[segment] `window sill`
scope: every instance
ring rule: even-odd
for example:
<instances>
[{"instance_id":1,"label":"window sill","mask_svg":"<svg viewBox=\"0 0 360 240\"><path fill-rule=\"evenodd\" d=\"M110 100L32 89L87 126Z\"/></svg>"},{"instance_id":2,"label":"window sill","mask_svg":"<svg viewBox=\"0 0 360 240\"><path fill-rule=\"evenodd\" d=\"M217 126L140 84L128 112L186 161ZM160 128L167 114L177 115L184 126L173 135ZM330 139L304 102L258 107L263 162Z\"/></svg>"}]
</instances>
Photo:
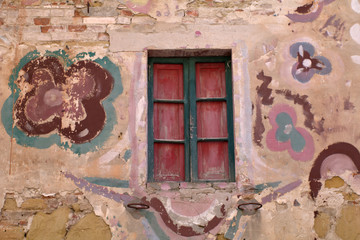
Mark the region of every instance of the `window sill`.
<instances>
[{"instance_id":1,"label":"window sill","mask_svg":"<svg viewBox=\"0 0 360 240\"><path fill-rule=\"evenodd\" d=\"M198 183L190 182L148 182L146 186L148 191L163 191L165 192L170 191L174 191L187 192L192 190L196 190L196 192L198 192L211 193L219 190L220 191L231 192L237 188L236 182L196 182Z\"/></svg>"}]
</instances>

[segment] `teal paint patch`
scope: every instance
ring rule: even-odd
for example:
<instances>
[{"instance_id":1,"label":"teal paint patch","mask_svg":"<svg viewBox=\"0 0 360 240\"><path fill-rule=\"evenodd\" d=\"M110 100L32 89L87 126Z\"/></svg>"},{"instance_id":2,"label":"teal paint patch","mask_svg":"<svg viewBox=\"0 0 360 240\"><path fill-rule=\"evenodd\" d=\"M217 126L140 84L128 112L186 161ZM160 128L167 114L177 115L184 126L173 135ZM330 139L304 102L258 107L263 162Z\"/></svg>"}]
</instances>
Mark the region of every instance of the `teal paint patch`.
<instances>
[{"instance_id":1,"label":"teal paint patch","mask_svg":"<svg viewBox=\"0 0 360 240\"><path fill-rule=\"evenodd\" d=\"M306 142L303 136L297 131L289 114L285 113L286 112L282 112L278 114L276 118L276 122L279 128L276 131L276 139L280 142L286 142L290 140L291 145L292 149L296 152L300 152L305 148Z\"/></svg>"},{"instance_id":2,"label":"teal paint patch","mask_svg":"<svg viewBox=\"0 0 360 240\"><path fill-rule=\"evenodd\" d=\"M129 188L129 181L116 179L112 178L107 178L89 177L84 177L84 179L91 183L103 186L121 188Z\"/></svg>"},{"instance_id":3,"label":"teal paint patch","mask_svg":"<svg viewBox=\"0 0 360 240\"><path fill-rule=\"evenodd\" d=\"M148 221L146 218L143 218L142 221L144 228L147 239L152 240L160 240L153 230Z\"/></svg>"},{"instance_id":4,"label":"teal paint patch","mask_svg":"<svg viewBox=\"0 0 360 240\"><path fill-rule=\"evenodd\" d=\"M305 148L306 142L303 136L295 129L291 134L291 145L292 149L296 152L303 152L301 151Z\"/></svg>"},{"instance_id":5,"label":"teal paint patch","mask_svg":"<svg viewBox=\"0 0 360 240\"><path fill-rule=\"evenodd\" d=\"M229 225L230 226L224 236L228 239L232 239L234 238L237 231L238 231L240 219L242 215L241 211L238 210L237 214L231 221Z\"/></svg>"},{"instance_id":6,"label":"teal paint patch","mask_svg":"<svg viewBox=\"0 0 360 240\"><path fill-rule=\"evenodd\" d=\"M86 57L93 58L95 56L95 52L85 52L77 54L75 58L79 60L81 60L85 58Z\"/></svg>"},{"instance_id":7,"label":"teal paint patch","mask_svg":"<svg viewBox=\"0 0 360 240\"><path fill-rule=\"evenodd\" d=\"M132 152L129 148L128 150L126 150L123 157L126 162L131 158Z\"/></svg>"},{"instance_id":8,"label":"teal paint patch","mask_svg":"<svg viewBox=\"0 0 360 240\"><path fill-rule=\"evenodd\" d=\"M36 50L26 54L19 62L19 63L13 70L8 83L12 93L6 100L1 110L1 120L8 135L13 136L16 140L17 144L24 146L33 147L40 149L48 148L54 144L65 149L69 149L76 154L80 155L91 151L95 151L102 147L104 143L111 135L114 125L117 124L116 113L113 102L123 91L120 70L108 57L89 59L99 64L111 74L114 80L114 86L112 91L108 97L102 102L106 115L105 125L99 135L90 141L82 144L71 144L70 147L68 142L62 142L61 137L57 134L53 134L49 136L29 136L15 126L12 114L13 112L13 105L17 100L21 91L15 83L19 76L19 73L24 66L29 62L41 56L39 52ZM64 71L76 61L70 59L64 50L59 50L54 52L46 51L45 56L54 57L59 58L64 65ZM81 53L76 56L74 60L79 60L84 58L87 56L91 58L95 56L95 53L91 52L87 53Z\"/></svg>"},{"instance_id":9,"label":"teal paint patch","mask_svg":"<svg viewBox=\"0 0 360 240\"><path fill-rule=\"evenodd\" d=\"M278 181L276 182L271 182L267 183L259 184L255 186L255 191L253 191L257 194L261 192L265 189L270 187L275 188L279 186L281 182L282 181Z\"/></svg>"},{"instance_id":10,"label":"teal paint patch","mask_svg":"<svg viewBox=\"0 0 360 240\"><path fill-rule=\"evenodd\" d=\"M155 233L159 239L164 240L170 240L169 235L168 237L160 227L154 214L155 213L145 210L139 210L144 212L143 213L143 214L146 219Z\"/></svg>"}]
</instances>

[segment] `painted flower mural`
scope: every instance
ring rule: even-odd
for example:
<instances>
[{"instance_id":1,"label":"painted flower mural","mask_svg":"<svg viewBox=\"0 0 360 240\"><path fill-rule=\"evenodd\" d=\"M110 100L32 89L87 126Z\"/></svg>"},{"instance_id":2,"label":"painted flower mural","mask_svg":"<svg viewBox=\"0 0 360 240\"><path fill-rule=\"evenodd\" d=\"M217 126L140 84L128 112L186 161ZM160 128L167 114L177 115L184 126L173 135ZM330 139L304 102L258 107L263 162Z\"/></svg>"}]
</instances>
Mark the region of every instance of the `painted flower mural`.
<instances>
[{"instance_id":1,"label":"painted flower mural","mask_svg":"<svg viewBox=\"0 0 360 240\"><path fill-rule=\"evenodd\" d=\"M122 91L119 69L107 58L91 60L93 53L80 53L75 59L70 60L64 51L48 52L43 56L35 51L26 55L14 70L9 83L13 93L4 105L2 111L2 120L9 134L12 130L19 144L43 148L48 147L55 143L80 154L93 150L98 147L110 136L110 132L116 121L114 110L111 103ZM9 116L9 112L13 112L13 116Z\"/></svg>"},{"instance_id":2,"label":"painted flower mural","mask_svg":"<svg viewBox=\"0 0 360 240\"><path fill-rule=\"evenodd\" d=\"M294 63L291 70L292 76L298 81L302 83L307 83L315 74L326 75L332 71L332 67L330 61L326 58L322 56L315 56L315 49L313 45L307 42L298 42L290 45L290 53L293 58L297 58L297 62Z\"/></svg>"},{"instance_id":3,"label":"painted flower mural","mask_svg":"<svg viewBox=\"0 0 360 240\"><path fill-rule=\"evenodd\" d=\"M286 104L278 104L272 108L269 114L269 119L271 124L273 128L269 131L266 138L266 142L269 149L273 151L283 151L287 150L292 158L299 161L308 161L312 159L314 152L314 144L313 139L309 132L302 128L296 126L297 117L294 109Z\"/></svg>"}]
</instances>

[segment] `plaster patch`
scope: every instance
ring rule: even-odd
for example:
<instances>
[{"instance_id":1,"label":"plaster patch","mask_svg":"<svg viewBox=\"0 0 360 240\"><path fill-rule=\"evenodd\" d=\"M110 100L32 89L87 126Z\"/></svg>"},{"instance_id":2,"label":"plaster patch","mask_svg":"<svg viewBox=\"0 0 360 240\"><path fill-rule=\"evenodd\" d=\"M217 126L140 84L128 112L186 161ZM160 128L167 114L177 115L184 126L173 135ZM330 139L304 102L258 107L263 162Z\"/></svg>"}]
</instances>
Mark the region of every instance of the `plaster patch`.
<instances>
[{"instance_id":1,"label":"plaster patch","mask_svg":"<svg viewBox=\"0 0 360 240\"><path fill-rule=\"evenodd\" d=\"M165 206L169 214L174 219L178 219L175 221L181 222L181 225L189 226L198 225L203 225L210 221L216 214L216 207L220 204L217 199L213 200L209 205L203 202L199 203L193 203L181 201L171 201L171 199L167 199Z\"/></svg>"}]
</instances>

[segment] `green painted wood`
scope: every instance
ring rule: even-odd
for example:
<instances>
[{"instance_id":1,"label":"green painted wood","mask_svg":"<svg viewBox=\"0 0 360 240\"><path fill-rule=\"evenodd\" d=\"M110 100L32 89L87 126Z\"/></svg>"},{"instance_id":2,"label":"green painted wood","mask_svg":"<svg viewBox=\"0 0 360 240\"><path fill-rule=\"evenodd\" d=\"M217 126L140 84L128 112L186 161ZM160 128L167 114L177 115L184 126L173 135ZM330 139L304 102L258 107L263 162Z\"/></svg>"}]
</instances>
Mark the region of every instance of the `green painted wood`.
<instances>
[{"instance_id":1,"label":"green painted wood","mask_svg":"<svg viewBox=\"0 0 360 240\"><path fill-rule=\"evenodd\" d=\"M229 164L229 179L226 181L235 181L235 165L234 142L233 106L232 85L232 78L231 61L230 57L197 57L193 58L149 58L148 107L148 180L150 182L154 181L154 154L153 150L154 146L154 142L173 143L180 143L178 141L159 139L154 139L153 132L153 105L155 102L168 103L184 103L184 130L185 162L185 181L198 182L222 182L225 180L198 180L197 144L199 142L213 142L217 141L224 142L228 142ZM226 101L227 113L227 118L228 138L197 138L197 129L196 102L207 102L205 101L213 102L222 101ZM184 88L184 100L175 100L153 99L153 63L174 64L183 64ZM210 63L225 62L226 98L196 98L196 69L195 65L197 62Z\"/></svg>"},{"instance_id":2,"label":"green painted wood","mask_svg":"<svg viewBox=\"0 0 360 240\"><path fill-rule=\"evenodd\" d=\"M197 118L196 111L197 113L196 106L196 68L195 70L196 59L194 58L190 58L189 61L189 79L190 87L189 91L190 111L190 153L191 175L191 181L194 182L198 181L198 173L197 150Z\"/></svg>"},{"instance_id":3,"label":"green painted wood","mask_svg":"<svg viewBox=\"0 0 360 240\"><path fill-rule=\"evenodd\" d=\"M197 138L198 142L215 142L224 141L228 141L228 138L198 138L198 140Z\"/></svg>"},{"instance_id":4,"label":"green painted wood","mask_svg":"<svg viewBox=\"0 0 360 240\"><path fill-rule=\"evenodd\" d=\"M232 76L231 59L228 59L226 62L225 76L226 82L227 107L228 135L228 142L229 164L229 181L234 182L235 180L235 163L234 142L234 126L233 105L233 93L232 80Z\"/></svg>"},{"instance_id":5,"label":"green painted wood","mask_svg":"<svg viewBox=\"0 0 360 240\"><path fill-rule=\"evenodd\" d=\"M147 178L149 182L153 182L154 180L154 144L153 123L153 73L153 60L149 58L148 67L148 149L147 153L148 159L148 174Z\"/></svg>"}]
</instances>

